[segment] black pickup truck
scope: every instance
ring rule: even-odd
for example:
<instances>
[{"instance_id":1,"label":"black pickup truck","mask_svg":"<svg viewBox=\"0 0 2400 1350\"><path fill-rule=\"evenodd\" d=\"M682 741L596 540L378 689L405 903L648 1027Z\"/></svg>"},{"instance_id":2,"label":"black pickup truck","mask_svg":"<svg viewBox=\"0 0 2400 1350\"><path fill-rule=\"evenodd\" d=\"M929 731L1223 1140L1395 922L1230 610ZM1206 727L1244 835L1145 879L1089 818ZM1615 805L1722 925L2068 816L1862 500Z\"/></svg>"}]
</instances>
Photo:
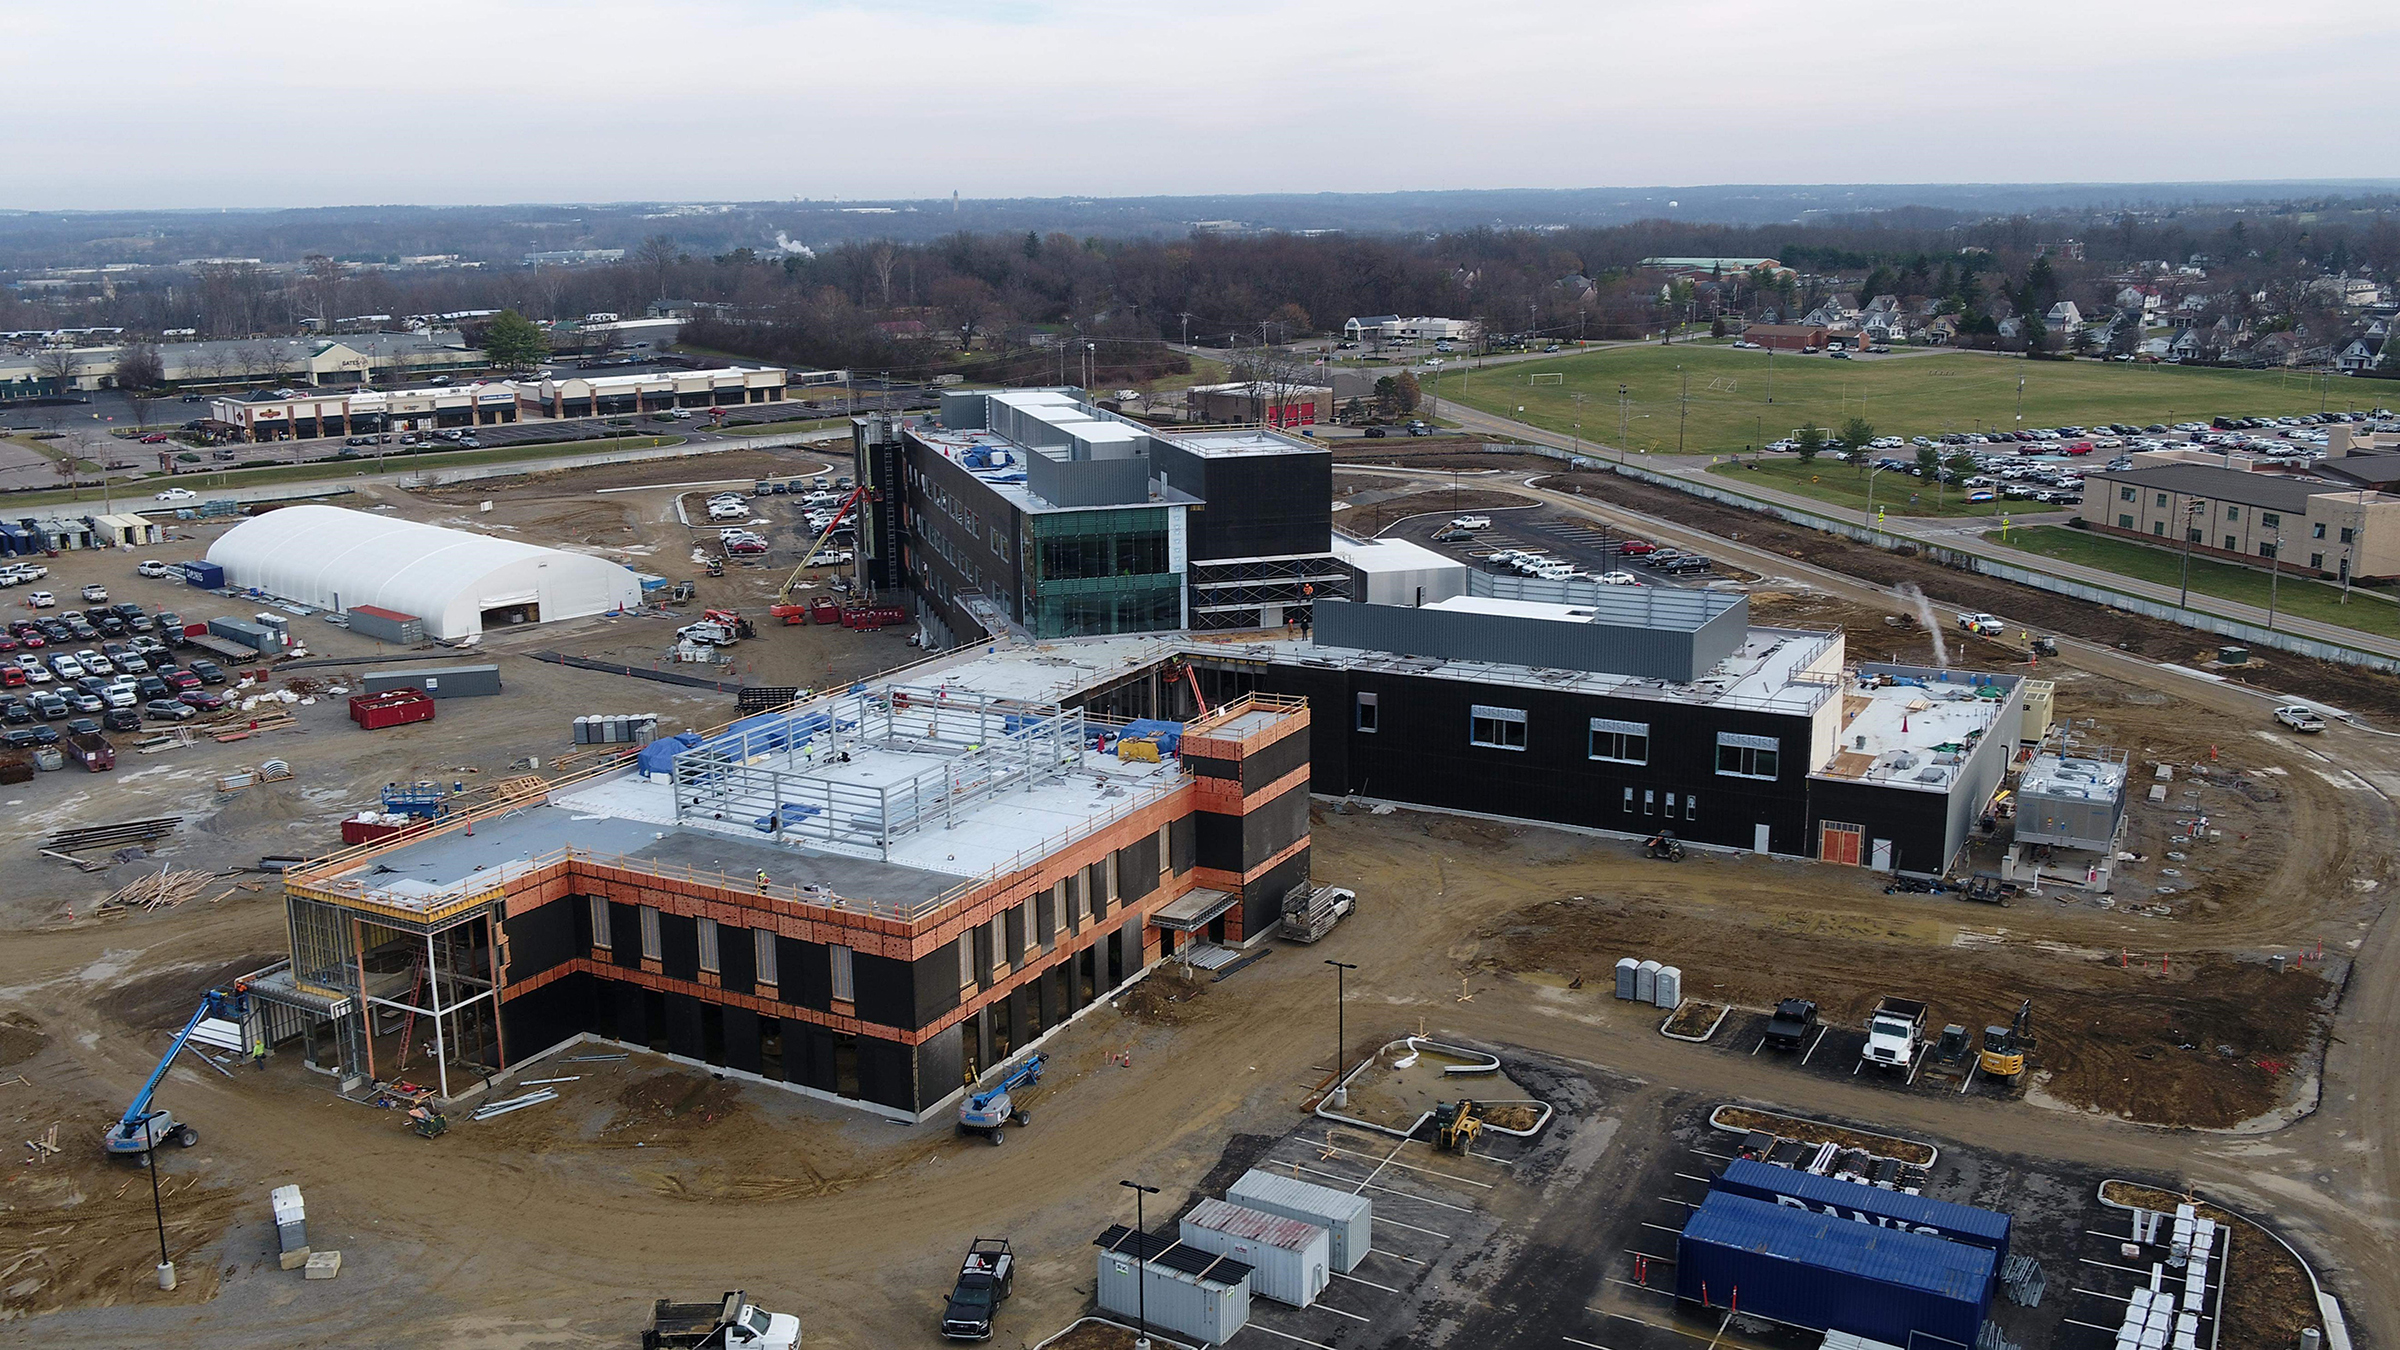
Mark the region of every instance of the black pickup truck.
<instances>
[{"instance_id":1,"label":"black pickup truck","mask_svg":"<svg viewBox=\"0 0 2400 1350\"><path fill-rule=\"evenodd\" d=\"M958 1340L987 1340L993 1335L993 1318L999 1304L1008 1298L1013 1288L1013 1254L1008 1240L975 1238L964 1260L955 1286L948 1299L940 1330L946 1338Z\"/></svg>"},{"instance_id":2,"label":"black pickup truck","mask_svg":"<svg viewBox=\"0 0 2400 1350\"><path fill-rule=\"evenodd\" d=\"M1781 1049L1797 1049L1815 1030L1819 1023L1818 1009L1813 1001L1795 998L1780 1001L1765 1030L1765 1045Z\"/></svg>"}]
</instances>

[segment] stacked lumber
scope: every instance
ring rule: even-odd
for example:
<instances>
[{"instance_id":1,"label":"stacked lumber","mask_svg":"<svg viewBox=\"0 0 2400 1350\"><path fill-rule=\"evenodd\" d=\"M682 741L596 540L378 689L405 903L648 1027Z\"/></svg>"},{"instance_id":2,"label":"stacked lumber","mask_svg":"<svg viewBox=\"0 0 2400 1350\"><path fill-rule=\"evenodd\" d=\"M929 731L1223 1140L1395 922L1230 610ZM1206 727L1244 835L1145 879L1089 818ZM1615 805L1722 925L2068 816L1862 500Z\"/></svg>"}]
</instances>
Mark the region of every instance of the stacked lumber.
<instances>
[{"instance_id":1,"label":"stacked lumber","mask_svg":"<svg viewBox=\"0 0 2400 1350\"><path fill-rule=\"evenodd\" d=\"M151 910L175 907L205 891L213 878L212 874L195 870L176 871L164 869L130 884L100 902L98 909L102 912L138 909Z\"/></svg>"}]
</instances>

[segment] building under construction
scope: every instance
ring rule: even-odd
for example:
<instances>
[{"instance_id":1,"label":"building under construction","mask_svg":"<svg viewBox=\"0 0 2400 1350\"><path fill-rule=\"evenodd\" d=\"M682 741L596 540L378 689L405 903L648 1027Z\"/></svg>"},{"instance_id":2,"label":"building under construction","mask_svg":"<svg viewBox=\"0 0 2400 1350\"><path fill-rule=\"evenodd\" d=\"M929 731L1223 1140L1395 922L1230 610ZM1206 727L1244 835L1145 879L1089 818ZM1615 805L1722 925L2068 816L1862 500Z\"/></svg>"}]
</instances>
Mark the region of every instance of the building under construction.
<instances>
[{"instance_id":1,"label":"building under construction","mask_svg":"<svg viewBox=\"0 0 2400 1350\"><path fill-rule=\"evenodd\" d=\"M1187 723L1126 722L1057 701L1052 667L997 658L908 683L876 683L651 744L604 771L519 792L286 874L292 967L254 986L264 999L306 1014L284 1022L314 1064L362 1080L410 1079L449 1097L474 1075L512 1066L582 1035L642 1048L912 1119L940 1109L967 1083L1190 942L1235 942L1271 923L1284 895L1307 877L1308 711L1299 699L1248 696Z\"/></svg>"}]
</instances>

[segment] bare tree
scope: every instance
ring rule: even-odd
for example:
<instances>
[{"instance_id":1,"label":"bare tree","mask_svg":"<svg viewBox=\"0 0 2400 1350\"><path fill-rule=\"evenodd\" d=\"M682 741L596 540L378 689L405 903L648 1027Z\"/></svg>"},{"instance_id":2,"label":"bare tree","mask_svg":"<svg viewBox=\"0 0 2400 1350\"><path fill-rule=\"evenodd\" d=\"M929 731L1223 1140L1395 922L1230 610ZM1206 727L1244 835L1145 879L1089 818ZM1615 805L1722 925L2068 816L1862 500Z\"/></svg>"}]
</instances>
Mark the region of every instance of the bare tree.
<instances>
[{"instance_id":1,"label":"bare tree","mask_svg":"<svg viewBox=\"0 0 2400 1350\"><path fill-rule=\"evenodd\" d=\"M677 245L673 236L662 233L646 237L634 252L634 262L648 273L651 284L651 298L664 298L668 271L678 259Z\"/></svg>"},{"instance_id":2,"label":"bare tree","mask_svg":"<svg viewBox=\"0 0 2400 1350\"><path fill-rule=\"evenodd\" d=\"M263 341L254 341L241 347L234 355L239 371L246 380L257 381L266 379L280 372L281 363L272 346Z\"/></svg>"},{"instance_id":3,"label":"bare tree","mask_svg":"<svg viewBox=\"0 0 2400 1350\"><path fill-rule=\"evenodd\" d=\"M163 360L157 348L149 343L135 342L120 349L113 373L116 386L124 390L137 392L155 390L165 382L165 373Z\"/></svg>"},{"instance_id":4,"label":"bare tree","mask_svg":"<svg viewBox=\"0 0 2400 1350\"><path fill-rule=\"evenodd\" d=\"M933 296L950 329L958 335L960 351L970 350L992 310L996 298L990 286L979 278L956 276L943 279L933 287Z\"/></svg>"},{"instance_id":5,"label":"bare tree","mask_svg":"<svg viewBox=\"0 0 2400 1350\"><path fill-rule=\"evenodd\" d=\"M51 384L57 394L72 393L79 362L74 349L66 347L46 348L36 355L33 362L37 380Z\"/></svg>"},{"instance_id":6,"label":"bare tree","mask_svg":"<svg viewBox=\"0 0 2400 1350\"><path fill-rule=\"evenodd\" d=\"M343 266L326 254L312 254L305 258L298 288L301 306L308 316L323 324L336 316L341 285L345 278Z\"/></svg>"},{"instance_id":7,"label":"bare tree","mask_svg":"<svg viewBox=\"0 0 2400 1350\"><path fill-rule=\"evenodd\" d=\"M869 264L879 283L882 308L888 309L891 304L891 280L900 255L896 245L888 240L881 240L874 245L868 259Z\"/></svg>"}]
</instances>

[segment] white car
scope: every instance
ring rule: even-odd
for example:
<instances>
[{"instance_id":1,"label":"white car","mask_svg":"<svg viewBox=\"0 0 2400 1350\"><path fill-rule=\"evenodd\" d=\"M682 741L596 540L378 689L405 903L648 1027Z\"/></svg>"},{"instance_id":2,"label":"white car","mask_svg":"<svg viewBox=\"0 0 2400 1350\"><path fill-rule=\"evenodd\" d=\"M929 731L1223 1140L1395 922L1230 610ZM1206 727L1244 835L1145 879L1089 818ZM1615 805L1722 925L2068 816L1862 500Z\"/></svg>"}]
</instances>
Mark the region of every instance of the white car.
<instances>
[{"instance_id":1,"label":"white car","mask_svg":"<svg viewBox=\"0 0 2400 1350\"><path fill-rule=\"evenodd\" d=\"M105 586L98 584L88 584L82 588L80 593L83 600L94 603L106 603L108 599L108 593Z\"/></svg>"},{"instance_id":2,"label":"white car","mask_svg":"<svg viewBox=\"0 0 2400 1350\"><path fill-rule=\"evenodd\" d=\"M50 665L53 672L58 678L66 680L75 680L83 678L88 672L75 658L62 654L51 658Z\"/></svg>"},{"instance_id":3,"label":"white car","mask_svg":"<svg viewBox=\"0 0 2400 1350\"><path fill-rule=\"evenodd\" d=\"M28 603L34 608L52 608L56 606L55 596L51 592L44 590L38 590L28 594Z\"/></svg>"},{"instance_id":4,"label":"white car","mask_svg":"<svg viewBox=\"0 0 2400 1350\"><path fill-rule=\"evenodd\" d=\"M2325 729L2325 722L2315 711L2303 705L2290 705L2275 709L2273 714L2277 721L2295 732L2318 733Z\"/></svg>"},{"instance_id":5,"label":"white car","mask_svg":"<svg viewBox=\"0 0 2400 1350\"><path fill-rule=\"evenodd\" d=\"M74 654L74 658L87 674L99 676L110 676L116 674L116 668L112 660L98 651L90 649L82 649Z\"/></svg>"},{"instance_id":6,"label":"white car","mask_svg":"<svg viewBox=\"0 0 2400 1350\"><path fill-rule=\"evenodd\" d=\"M103 687L99 694L106 706L113 709L134 707L140 700L138 687L130 681L120 681Z\"/></svg>"},{"instance_id":7,"label":"white car","mask_svg":"<svg viewBox=\"0 0 2400 1350\"><path fill-rule=\"evenodd\" d=\"M1607 571L1595 575L1593 579L1604 585L1619 586L1638 586L1643 583L1633 574L1622 571Z\"/></svg>"},{"instance_id":8,"label":"white car","mask_svg":"<svg viewBox=\"0 0 2400 1350\"><path fill-rule=\"evenodd\" d=\"M17 665L25 672L28 682L35 685L53 682L54 676L38 656L24 655L18 658Z\"/></svg>"},{"instance_id":9,"label":"white car","mask_svg":"<svg viewBox=\"0 0 2400 1350\"><path fill-rule=\"evenodd\" d=\"M137 565L137 575L147 578L163 578L170 575L169 565L160 560L144 560Z\"/></svg>"},{"instance_id":10,"label":"white car","mask_svg":"<svg viewBox=\"0 0 2400 1350\"><path fill-rule=\"evenodd\" d=\"M1489 518L1478 515L1464 515L1449 521L1450 528L1472 531L1480 531L1492 528L1492 522Z\"/></svg>"},{"instance_id":11,"label":"white car","mask_svg":"<svg viewBox=\"0 0 2400 1350\"><path fill-rule=\"evenodd\" d=\"M170 488L155 494L155 500L164 502L183 501L196 499L198 494L188 489Z\"/></svg>"},{"instance_id":12,"label":"white car","mask_svg":"<svg viewBox=\"0 0 2400 1350\"><path fill-rule=\"evenodd\" d=\"M1964 630L1988 637L1997 637L2004 633L2005 625L1996 617L1988 613L1977 612L1957 614L1958 626Z\"/></svg>"}]
</instances>

